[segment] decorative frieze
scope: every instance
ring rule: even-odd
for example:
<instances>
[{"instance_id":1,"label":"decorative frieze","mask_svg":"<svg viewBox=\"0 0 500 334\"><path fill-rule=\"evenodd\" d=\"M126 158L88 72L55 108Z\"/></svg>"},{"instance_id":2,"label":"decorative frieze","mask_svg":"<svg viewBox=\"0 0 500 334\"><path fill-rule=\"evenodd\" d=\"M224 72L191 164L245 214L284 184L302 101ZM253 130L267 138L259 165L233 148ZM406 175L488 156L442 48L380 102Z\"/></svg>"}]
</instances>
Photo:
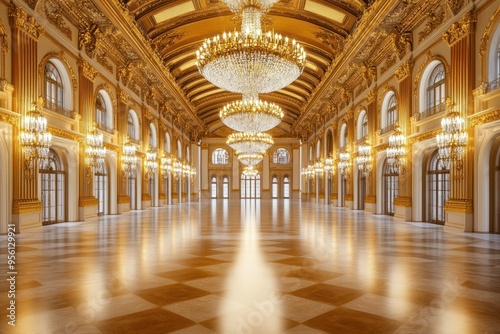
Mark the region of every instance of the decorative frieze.
<instances>
[{"instance_id":1,"label":"decorative frieze","mask_svg":"<svg viewBox=\"0 0 500 334\"><path fill-rule=\"evenodd\" d=\"M98 203L98 199L93 196L81 196L79 199L79 207L85 207L98 206L99 202Z\"/></svg>"},{"instance_id":2,"label":"decorative frieze","mask_svg":"<svg viewBox=\"0 0 500 334\"><path fill-rule=\"evenodd\" d=\"M407 77L411 77L412 68L413 66L413 62L411 61L406 61L395 71L395 75L398 81L400 82L407 78Z\"/></svg>"},{"instance_id":3,"label":"decorative frieze","mask_svg":"<svg viewBox=\"0 0 500 334\"><path fill-rule=\"evenodd\" d=\"M432 11L428 13L427 18L428 16L427 22L424 28L420 33L419 31L419 36L418 41L420 42L427 38L435 29L443 23L445 16L445 11L442 6L439 6L436 11Z\"/></svg>"},{"instance_id":4,"label":"decorative frieze","mask_svg":"<svg viewBox=\"0 0 500 334\"><path fill-rule=\"evenodd\" d=\"M474 25L477 19L474 13L468 12L457 22L453 23L449 29L443 33L443 39L451 46L460 40L464 37L472 33L474 28Z\"/></svg>"},{"instance_id":5,"label":"decorative frieze","mask_svg":"<svg viewBox=\"0 0 500 334\"><path fill-rule=\"evenodd\" d=\"M92 81L96 80L95 79L99 73L99 72L92 67L89 63L82 59L78 59L78 65L81 70L84 77Z\"/></svg>"},{"instance_id":6,"label":"decorative frieze","mask_svg":"<svg viewBox=\"0 0 500 334\"><path fill-rule=\"evenodd\" d=\"M496 109L483 114L482 113L473 115L472 114L469 118L469 127L473 127L492 122L500 120L500 109Z\"/></svg>"},{"instance_id":7,"label":"decorative frieze","mask_svg":"<svg viewBox=\"0 0 500 334\"><path fill-rule=\"evenodd\" d=\"M394 205L396 206L411 207L412 205L412 197L408 196L399 196L394 198Z\"/></svg>"},{"instance_id":8,"label":"decorative frieze","mask_svg":"<svg viewBox=\"0 0 500 334\"><path fill-rule=\"evenodd\" d=\"M37 212L41 212L42 210L42 202L40 201L34 200L18 199L13 201L12 212L12 214L16 215Z\"/></svg>"},{"instance_id":9,"label":"decorative frieze","mask_svg":"<svg viewBox=\"0 0 500 334\"><path fill-rule=\"evenodd\" d=\"M45 14L49 22L57 28L64 35L70 40L72 40L72 32L63 18L61 6L56 3L52 1L46 1L44 8Z\"/></svg>"},{"instance_id":10,"label":"decorative frieze","mask_svg":"<svg viewBox=\"0 0 500 334\"><path fill-rule=\"evenodd\" d=\"M14 28L22 30L26 32L33 37L37 41L44 32L44 28L36 20L36 19L29 15L21 8L15 5L11 5L9 8L9 14L11 26Z\"/></svg>"},{"instance_id":11,"label":"decorative frieze","mask_svg":"<svg viewBox=\"0 0 500 334\"><path fill-rule=\"evenodd\" d=\"M445 212L449 212L467 214L473 214L474 210L473 209L473 201L468 199L450 199L446 201L444 209L445 209Z\"/></svg>"},{"instance_id":12,"label":"decorative frieze","mask_svg":"<svg viewBox=\"0 0 500 334\"><path fill-rule=\"evenodd\" d=\"M87 55L92 58L94 57L96 51L98 40L100 37L100 33L99 28L96 24L92 24L92 25L83 30L79 30L78 43L78 48L81 52L84 48Z\"/></svg>"}]
</instances>

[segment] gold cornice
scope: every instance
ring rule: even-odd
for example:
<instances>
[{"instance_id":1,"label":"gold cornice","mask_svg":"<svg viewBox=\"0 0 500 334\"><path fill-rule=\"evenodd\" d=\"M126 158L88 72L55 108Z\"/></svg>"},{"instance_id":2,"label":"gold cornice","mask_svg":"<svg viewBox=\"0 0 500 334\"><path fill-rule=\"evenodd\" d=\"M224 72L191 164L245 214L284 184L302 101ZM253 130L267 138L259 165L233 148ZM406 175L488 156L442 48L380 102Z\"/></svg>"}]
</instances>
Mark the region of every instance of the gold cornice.
<instances>
[{"instance_id":1,"label":"gold cornice","mask_svg":"<svg viewBox=\"0 0 500 334\"><path fill-rule=\"evenodd\" d=\"M94 196L81 196L79 199L79 207L83 207L98 206L99 202Z\"/></svg>"},{"instance_id":2,"label":"gold cornice","mask_svg":"<svg viewBox=\"0 0 500 334\"><path fill-rule=\"evenodd\" d=\"M416 136L408 138L408 145L412 145L419 142L427 140L433 138L437 138L435 137L443 131L439 128L437 129L431 130L424 133L421 133Z\"/></svg>"},{"instance_id":3,"label":"gold cornice","mask_svg":"<svg viewBox=\"0 0 500 334\"><path fill-rule=\"evenodd\" d=\"M445 212L449 212L467 214L473 214L473 202L472 200L464 199L450 199L446 201L444 209L445 209Z\"/></svg>"},{"instance_id":4,"label":"gold cornice","mask_svg":"<svg viewBox=\"0 0 500 334\"><path fill-rule=\"evenodd\" d=\"M19 118L21 115L20 114L12 113L12 114L2 111L0 111L0 122L8 123L14 126L18 126L19 125L18 122Z\"/></svg>"},{"instance_id":5,"label":"gold cornice","mask_svg":"<svg viewBox=\"0 0 500 334\"><path fill-rule=\"evenodd\" d=\"M59 128L51 126L48 126L47 129L53 136L75 141L81 143L83 143L83 139L84 135L83 134L75 133Z\"/></svg>"},{"instance_id":6,"label":"gold cornice","mask_svg":"<svg viewBox=\"0 0 500 334\"><path fill-rule=\"evenodd\" d=\"M17 215L30 213L37 212L41 212L43 208L42 203L41 201L35 200L31 200L19 199L17 200L13 200L12 213L12 214Z\"/></svg>"},{"instance_id":7,"label":"gold cornice","mask_svg":"<svg viewBox=\"0 0 500 334\"><path fill-rule=\"evenodd\" d=\"M55 4L50 1L45 1L44 8L45 14L49 22L57 28L64 35L70 40L72 40L72 32L65 21L63 17L61 7L57 3ZM51 8L46 5L50 4Z\"/></svg>"},{"instance_id":8,"label":"gold cornice","mask_svg":"<svg viewBox=\"0 0 500 334\"><path fill-rule=\"evenodd\" d=\"M399 196L394 198L394 205L396 206L411 207L412 205L412 197L410 196Z\"/></svg>"},{"instance_id":9,"label":"gold cornice","mask_svg":"<svg viewBox=\"0 0 500 334\"><path fill-rule=\"evenodd\" d=\"M117 145L105 142L104 145L105 148L110 151L115 151L113 152L119 153L121 151L121 147Z\"/></svg>"},{"instance_id":10,"label":"gold cornice","mask_svg":"<svg viewBox=\"0 0 500 334\"><path fill-rule=\"evenodd\" d=\"M34 17L29 15L21 8L13 4L9 8L9 14L11 25L14 28L22 30L26 32L30 35L36 40L38 41L40 37L44 32L44 27L39 24Z\"/></svg>"},{"instance_id":11,"label":"gold cornice","mask_svg":"<svg viewBox=\"0 0 500 334\"><path fill-rule=\"evenodd\" d=\"M84 77L92 81L93 82L99 73L96 69L95 69L86 61L81 58L76 62L81 70Z\"/></svg>"},{"instance_id":12,"label":"gold cornice","mask_svg":"<svg viewBox=\"0 0 500 334\"><path fill-rule=\"evenodd\" d=\"M466 36L473 33L474 25L477 20L475 13L468 12L457 22L453 23L447 31L443 32L442 38L447 42L450 47L457 42Z\"/></svg>"},{"instance_id":13,"label":"gold cornice","mask_svg":"<svg viewBox=\"0 0 500 334\"><path fill-rule=\"evenodd\" d=\"M469 127L473 127L488 123L495 121L500 120L500 109L496 109L485 113L482 113L474 114L468 117L469 121Z\"/></svg>"}]
</instances>

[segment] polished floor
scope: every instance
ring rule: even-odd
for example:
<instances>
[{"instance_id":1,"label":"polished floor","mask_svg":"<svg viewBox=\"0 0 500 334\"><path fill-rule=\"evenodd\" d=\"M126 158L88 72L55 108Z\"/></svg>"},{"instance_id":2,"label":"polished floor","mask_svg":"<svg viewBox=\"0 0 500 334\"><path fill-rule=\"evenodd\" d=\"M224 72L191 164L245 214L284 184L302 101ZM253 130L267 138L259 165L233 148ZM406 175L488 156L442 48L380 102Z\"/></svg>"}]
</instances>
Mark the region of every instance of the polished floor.
<instances>
[{"instance_id":1,"label":"polished floor","mask_svg":"<svg viewBox=\"0 0 500 334\"><path fill-rule=\"evenodd\" d=\"M108 216L86 223L65 223L37 228L17 235L16 328L8 326L5 314L0 324L0 333L223 333L260 334L299 333L500 333L500 235L447 233L438 225L396 222L390 217L295 201L236 200L226 201L207 200L202 202L128 213L120 216ZM7 273L6 236L1 236L1 255L0 272ZM8 288L3 279L0 308L6 313Z\"/></svg>"}]
</instances>

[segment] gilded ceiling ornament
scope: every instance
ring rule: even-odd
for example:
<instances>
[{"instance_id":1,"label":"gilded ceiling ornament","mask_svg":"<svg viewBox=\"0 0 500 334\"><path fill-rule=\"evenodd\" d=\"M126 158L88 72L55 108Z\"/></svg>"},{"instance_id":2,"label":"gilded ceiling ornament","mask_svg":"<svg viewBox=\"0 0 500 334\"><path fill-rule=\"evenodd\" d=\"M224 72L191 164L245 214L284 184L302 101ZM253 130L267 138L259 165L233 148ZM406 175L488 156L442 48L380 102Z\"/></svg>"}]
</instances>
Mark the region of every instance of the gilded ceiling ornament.
<instances>
[{"instance_id":1,"label":"gilded ceiling ornament","mask_svg":"<svg viewBox=\"0 0 500 334\"><path fill-rule=\"evenodd\" d=\"M403 32L398 34L395 41L395 45L398 52L399 59L403 59L404 57L407 53L412 51L413 41L413 36L411 32Z\"/></svg>"},{"instance_id":2,"label":"gilded ceiling ornament","mask_svg":"<svg viewBox=\"0 0 500 334\"><path fill-rule=\"evenodd\" d=\"M435 10L431 11L427 14L427 22L424 29L420 32L419 31L419 36L418 41L420 42L422 41L430 35L430 33L443 23L445 16L445 11L443 7L441 6L437 6L439 7Z\"/></svg>"},{"instance_id":3,"label":"gilded ceiling ornament","mask_svg":"<svg viewBox=\"0 0 500 334\"><path fill-rule=\"evenodd\" d=\"M318 32L314 33L316 38L320 40L322 44L326 45L332 49L334 53L334 54L340 52L343 48L345 43L345 39L340 35L336 33L332 32L328 30L323 30Z\"/></svg>"},{"instance_id":4,"label":"gilded ceiling ornament","mask_svg":"<svg viewBox=\"0 0 500 334\"><path fill-rule=\"evenodd\" d=\"M396 56L394 53L389 53L387 56L387 57L384 64L381 68L381 74L385 73L390 68L394 65L395 65L396 61L397 61Z\"/></svg>"},{"instance_id":5,"label":"gilded ceiling ornament","mask_svg":"<svg viewBox=\"0 0 500 334\"><path fill-rule=\"evenodd\" d=\"M376 94L375 89L370 90L368 93L367 93L365 98L368 104L373 103L376 99Z\"/></svg>"},{"instance_id":6,"label":"gilded ceiling ornament","mask_svg":"<svg viewBox=\"0 0 500 334\"><path fill-rule=\"evenodd\" d=\"M167 48L173 44L178 40L186 35L186 33L177 31L175 30L171 30L167 32L154 39L152 42L152 46L155 51L161 54L165 48Z\"/></svg>"},{"instance_id":7,"label":"gilded ceiling ornament","mask_svg":"<svg viewBox=\"0 0 500 334\"><path fill-rule=\"evenodd\" d=\"M38 40L40 36L44 33L44 28L36 20L36 19L29 15L21 8L13 4L9 8L9 15L12 28L13 27L25 31L35 39Z\"/></svg>"},{"instance_id":8,"label":"gilded ceiling ornament","mask_svg":"<svg viewBox=\"0 0 500 334\"><path fill-rule=\"evenodd\" d=\"M460 11L463 6L464 2L463 0L447 0L447 3L448 7L453 14L454 15L455 15Z\"/></svg>"},{"instance_id":9,"label":"gilded ceiling ornament","mask_svg":"<svg viewBox=\"0 0 500 334\"><path fill-rule=\"evenodd\" d=\"M126 91L122 89L119 89L118 91L118 95L119 101L125 104L127 104L129 101L130 97Z\"/></svg>"},{"instance_id":10,"label":"gilded ceiling ornament","mask_svg":"<svg viewBox=\"0 0 500 334\"><path fill-rule=\"evenodd\" d=\"M111 73L113 73L113 66L108 62L107 53L108 52L97 52L97 54L96 58L97 62L105 68Z\"/></svg>"},{"instance_id":11,"label":"gilded ceiling ornament","mask_svg":"<svg viewBox=\"0 0 500 334\"><path fill-rule=\"evenodd\" d=\"M85 51L89 57L93 58L95 54L98 40L100 33L99 28L96 24L92 24L92 25L83 30L79 31L78 45L78 49L81 50L85 49Z\"/></svg>"},{"instance_id":12,"label":"gilded ceiling ornament","mask_svg":"<svg viewBox=\"0 0 500 334\"><path fill-rule=\"evenodd\" d=\"M84 60L80 58L81 59L78 59L77 63L85 78L90 79L88 80L94 81L99 72L92 67L89 63Z\"/></svg>"},{"instance_id":13,"label":"gilded ceiling ornament","mask_svg":"<svg viewBox=\"0 0 500 334\"><path fill-rule=\"evenodd\" d=\"M411 78L411 71L413 66L413 62L411 61L405 61L395 72L395 74L398 81L400 82L409 77Z\"/></svg>"},{"instance_id":14,"label":"gilded ceiling ornament","mask_svg":"<svg viewBox=\"0 0 500 334\"><path fill-rule=\"evenodd\" d=\"M128 64L118 66L117 71L117 80L121 81L125 86L128 86L129 83L132 75L132 66L129 62Z\"/></svg>"},{"instance_id":15,"label":"gilded ceiling ornament","mask_svg":"<svg viewBox=\"0 0 500 334\"><path fill-rule=\"evenodd\" d=\"M468 11L459 21L454 23L447 31L443 32L443 39L451 46L460 40L464 37L472 33L473 31L473 25L477 20L476 15Z\"/></svg>"},{"instance_id":16,"label":"gilded ceiling ornament","mask_svg":"<svg viewBox=\"0 0 500 334\"><path fill-rule=\"evenodd\" d=\"M63 18L61 6L50 1L46 1L44 8L48 21L52 24L66 36L70 40L72 40L72 32Z\"/></svg>"}]
</instances>

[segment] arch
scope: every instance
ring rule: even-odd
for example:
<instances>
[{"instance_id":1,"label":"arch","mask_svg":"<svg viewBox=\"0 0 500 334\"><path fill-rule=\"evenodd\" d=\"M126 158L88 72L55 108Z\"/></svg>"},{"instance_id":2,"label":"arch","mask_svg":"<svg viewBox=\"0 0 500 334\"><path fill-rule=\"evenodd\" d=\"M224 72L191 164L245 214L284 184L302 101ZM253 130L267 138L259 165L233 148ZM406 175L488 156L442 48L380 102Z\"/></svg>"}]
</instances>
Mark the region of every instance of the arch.
<instances>
[{"instance_id":1,"label":"arch","mask_svg":"<svg viewBox=\"0 0 500 334\"><path fill-rule=\"evenodd\" d=\"M436 149L430 156L427 166L427 196L426 200L427 206L427 221L438 224L444 225L445 221L445 215L444 206L450 195L450 182L449 177L450 171L446 169L440 168L438 157L438 151Z\"/></svg>"},{"instance_id":2,"label":"arch","mask_svg":"<svg viewBox=\"0 0 500 334\"><path fill-rule=\"evenodd\" d=\"M112 100L108 91L102 88L97 90L95 100L95 109L96 113L95 116L95 120L98 125L101 125L101 129L103 129L109 132L113 131L114 117L113 104Z\"/></svg>"},{"instance_id":3,"label":"arch","mask_svg":"<svg viewBox=\"0 0 500 334\"><path fill-rule=\"evenodd\" d=\"M227 151L223 148L217 148L212 151L212 158L211 160L212 164L217 165L224 165L229 164L229 155Z\"/></svg>"},{"instance_id":4,"label":"arch","mask_svg":"<svg viewBox=\"0 0 500 334\"><path fill-rule=\"evenodd\" d=\"M363 109L359 114L357 122L357 140L360 140L364 138L368 135L368 120L367 113L365 109Z\"/></svg>"},{"instance_id":5,"label":"arch","mask_svg":"<svg viewBox=\"0 0 500 334\"><path fill-rule=\"evenodd\" d=\"M167 153L171 153L171 138L169 133L167 132L165 133L164 144L164 151Z\"/></svg>"},{"instance_id":6,"label":"arch","mask_svg":"<svg viewBox=\"0 0 500 334\"><path fill-rule=\"evenodd\" d=\"M328 155L333 156L333 134L331 129L330 128L327 132L326 138L326 142L325 147L327 156Z\"/></svg>"},{"instance_id":7,"label":"arch","mask_svg":"<svg viewBox=\"0 0 500 334\"><path fill-rule=\"evenodd\" d=\"M398 118L398 100L395 91L389 90L384 96L382 104L381 113L381 129L386 131L392 129L393 125L397 122Z\"/></svg>"},{"instance_id":8,"label":"arch","mask_svg":"<svg viewBox=\"0 0 500 334\"><path fill-rule=\"evenodd\" d=\"M447 86L446 82L448 77L447 69L444 63L440 57L435 57L428 61L421 75L419 86L419 103L418 110L420 114L432 108L437 107L443 103L445 99ZM442 72L441 74L436 72L438 71ZM439 78L439 82L435 81ZM436 91L439 94L435 94ZM438 77L439 75L443 77ZM428 95L432 94L432 96Z\"/></svg>"},{"instance_id":9,"label":"arch","mask_svg":"<svg viewBox=\"0 0 500 334\"><path fill-rule=\"evenodd\" d=\"M347 123L343 123L341 126L340 132L339 143L339 148L342 149L348 144L348 132Z\"/></svg>"},{"instance_id":10,"label":"arch","mask_svg":"<svg viewBox=\"0 0 500 334\"><path fill-rule=\"evenodd\" d=\"M212 199L216 199L217 197L217 177L214 175L212 175L211 178L211 197Z\"/></svg>"},{"instance_id":11,"label":"arch","mask_svg":"<svg viewBox=\"0 0 500 334\"><path fill-rule=\"evenodd\" d=\"M98 216L105 215L109 214L109 194L110 190L109 177L108 173L109 167L106 158L104 163L101 168L94 173L94 196L98 201L98 205L97 212Z\"/></svg>"},{"instance_id":12,"label":"arch","mask_svg":"<svg viewBox=\"0 0 500 334\"><path fill-rule=\"evenodd\" d=\"M283 198L288 199L290 198L290 179L288 175L284 175L283 178L283 188L282 195L283 193Z\"/></svg>"},{"instance_id":13,"label":"arch","mask_svg":"<svg viewBox=\"0 0 500 334\"><path fill-rule=\"evenodd\" d=\"M38 70L40 80L42 80L41 87L45 87L44 77L45 69L47 62L51 62L57 69L60 75L64 89L63 90L63 101L62 105L63 111L65 110L68 116L73 116L75 108L75 103L78 86L75 74L71 65L65 57L63 52L57 53L52 52L45 55L40 62ZM47 99L44 93L44 99L47 100Z\"/></svg>"},{"instance_id":14,"label":"arch","mask_svg":"<svg viewBox=\"0 0 500 334\"><path fill-rule=\"evenodd\" d=\"M224 175L222 179L222 198L224 199L228 199L229 197L229 177L226 175Z\"/></svg>"},{"instance_id":15,"label":"arch","mask_svg":"<svg viewBox=\"0 0 500 334\"><path fill-rule=\"evenodd\" d=\"M290 154L288 150L284 148L278 148L273 154L273 163L276 164L289 164L290 162Z\"/></svg>"},{"instance_id":16,"label":"arch","mask_svg":"<svg viewBox=\"0 0 500 334\"><path fill-rule=\"evenodd\" d=\"M127 122L127 134L130 138L132 140L136 142L139 142L140 138L140 129L139 120L137 114L137 113L134 109L130 109L128 113Z\"/></svg>"},{"instance_id":17,"label":"arch","mask_svg":"<svg viewBox=\"0 0 500 334\"><path fill-rule=\"evenodd\" d=\"M42 212L42 224L46 225L49 224L59 223L66 220L66 206L67 202L66 193L66 172L59 156L53 149L50 149L48 159L41 167L39 171L41 175L41 190Z\"/></svg>"},{"instance_id":18,"label":"arch","mask_svg":"<svg viewBox=\"0 0 500 334\"><path fill-rule=\"evenodd\" d=\"M151 147L156 149L157 145L157 132L154 123L150 123L149 128L149 145L151 145Z\"/></svg>"},{"instance_id":19,"label":"arch","mask_svg":"<svg viewBox=\"0 0 500 334\"><path fill-rule=\"evenodd\" d=\"M500 24L497 24L496 30L491 39L490 45L489 47L487 69L488 67L488 82L492 82L500 78Z\"/></svg>"},{"instance_id":20,"label":"arch","mask_svg":"<svg viewBox=\"0 0 500 334\"><path fill-rule=\"evenodd\" d=\"M277 199L279 195L278 194L278 179L277 175L273 175L272 178L272 197L273 199Z\"/></svg>"}]
</instances>

